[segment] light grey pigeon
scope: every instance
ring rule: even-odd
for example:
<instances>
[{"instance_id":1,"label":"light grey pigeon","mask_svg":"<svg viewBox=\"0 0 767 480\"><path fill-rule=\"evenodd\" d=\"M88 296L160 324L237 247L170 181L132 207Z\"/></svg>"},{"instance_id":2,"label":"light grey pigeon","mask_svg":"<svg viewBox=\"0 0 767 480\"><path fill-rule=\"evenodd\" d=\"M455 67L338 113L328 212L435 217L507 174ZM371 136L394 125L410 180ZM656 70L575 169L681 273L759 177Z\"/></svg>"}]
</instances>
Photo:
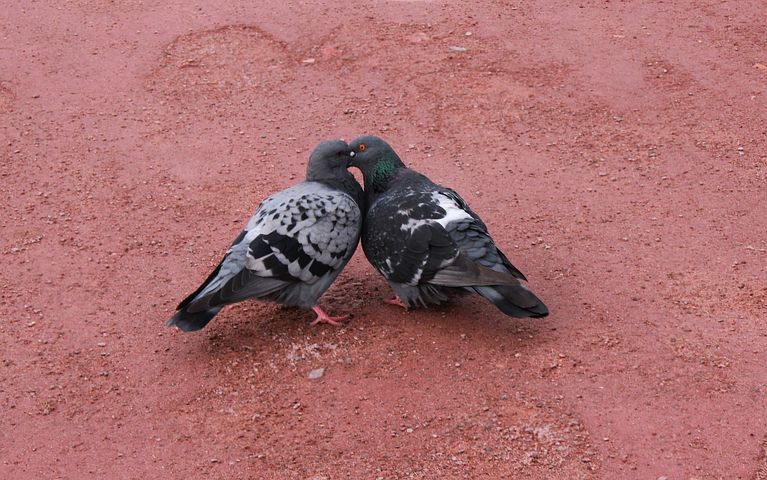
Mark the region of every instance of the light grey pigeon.
<instances>
[{"instance_id":1,"label":"light grey pigeon","mask_svg":"<svg viewBox=\"0 0 767 480\"><path fill-rule=\"evenodd\" d=\"M386 302L406 307L440 304L448 299L449 294L465 291L475 292L490 301L505 314L514 317L545 317L549 311L541 300L520 281L527 279L507 258L495 244L482 220L454 190L432 183L426 176L407 168L391 147L382 139L372 136L363 136L350 143L354 155L351 165L360 169L364 178L366 210L362 236L363 249L368 260L386 279L398 297Z\"/></svg>"},{"instance_id":2,"label":"light grey pigeon","mask_svg":"<svg viewBox=\"0 0 767 480\"><path fill-rule=\"evenodd\" d=\"M265 199L229 248L220 264L198 288L178 305L176 313L167 322L168 326L176 325L183 331L201 330L225 305L249 299L267 300L286 305L313 309L317 316L312 325L323 322L336 325L347 317L331 317L317 305L317 301L339 274L354 253L361 233L363 196L362 188L347 169L354 154L344 141L325 141L317 146L310 156L305 181L277 193Z\"/></svg>"}]
</instances>

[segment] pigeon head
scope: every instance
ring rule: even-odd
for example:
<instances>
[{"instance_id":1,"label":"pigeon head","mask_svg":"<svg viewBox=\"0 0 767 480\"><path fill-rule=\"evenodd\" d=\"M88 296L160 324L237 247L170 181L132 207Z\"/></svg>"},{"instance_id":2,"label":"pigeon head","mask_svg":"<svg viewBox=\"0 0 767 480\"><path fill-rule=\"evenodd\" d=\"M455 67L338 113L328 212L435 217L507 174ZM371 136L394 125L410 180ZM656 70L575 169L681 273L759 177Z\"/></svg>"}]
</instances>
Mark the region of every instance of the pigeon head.
<instances>
[{"instance_id":1,"label":"pigeon head","mask_svg":"<svg viewBox=\"0 0 767 480\"><path fill-rule=\"evenodd\" d=\"M350 161L353 159L352 150L346 142L339 140L329 140L321 143L314 149L310 156L307 168L306 181L327 181L341 179L349 175L347 169L350 165Z\"/></svg>"},{"instance_id":2,"label":"pigeon head","mask_svg":"<svg viewBox=\"0 0 767 480\"><path fill-rule=\"evenodd\" d=\"M398 170L406 168L402 161L390 145L380 138L373 136L362 136L352 141L350 147L353 155L350 165L361 170L366 187L379 192L385 191L388 187L389 183Z\"/></svg>"}]
</instances>

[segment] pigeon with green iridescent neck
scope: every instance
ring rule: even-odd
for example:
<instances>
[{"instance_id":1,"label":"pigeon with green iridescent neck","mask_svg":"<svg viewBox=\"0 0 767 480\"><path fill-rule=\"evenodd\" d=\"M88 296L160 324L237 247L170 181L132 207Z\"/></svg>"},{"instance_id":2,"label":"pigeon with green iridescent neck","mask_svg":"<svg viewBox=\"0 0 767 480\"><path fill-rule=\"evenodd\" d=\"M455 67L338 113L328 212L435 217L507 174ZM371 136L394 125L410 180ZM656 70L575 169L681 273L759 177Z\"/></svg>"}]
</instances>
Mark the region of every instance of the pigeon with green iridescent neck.
<instances>
[{"instance_id":1,"label":"pigeon with green iridescent neck","mask_svg":"<svg viewBox=\"0 0 767 480\"><path fill-rule=\"evenodd\" d=\"M372 136L363 136L350 143L354 155L351 165L363 171L366 211L363 227L362 244L366 257L388 282L396 294L395 299L387 301L407 308L439 304L447 300L451 294L466 291L477 293L491 302L505 314L514 317L543 317L549 314L547 307L521 280L527 280L495 244L482 220L454 190L432 183L426 176L406 167L394 150L382 139Z\"/></svg>"},{"instance_id":2,"label":"pigeon with green iridescent neck","mask_svg":"<svg viewBox=\"0 0 767 480\"><path fill-rule=\"evenodd\" d=\"M166 322L170 326L177 326L184 331L195 331L203 328L225 305L249 299L267 300L285 305L313 309L318 316L312 324L323 322L336 325L347 317L331 317L317 305L318 298L325 292L348 262L356 248L361 233L363 194L362 188L347 169L354 152L341 140L324 142L317 146L310 157L305 181L266 198L227 251L222 261L201 286L179 304L176 313Z\"/></svg>"}]
</instances>

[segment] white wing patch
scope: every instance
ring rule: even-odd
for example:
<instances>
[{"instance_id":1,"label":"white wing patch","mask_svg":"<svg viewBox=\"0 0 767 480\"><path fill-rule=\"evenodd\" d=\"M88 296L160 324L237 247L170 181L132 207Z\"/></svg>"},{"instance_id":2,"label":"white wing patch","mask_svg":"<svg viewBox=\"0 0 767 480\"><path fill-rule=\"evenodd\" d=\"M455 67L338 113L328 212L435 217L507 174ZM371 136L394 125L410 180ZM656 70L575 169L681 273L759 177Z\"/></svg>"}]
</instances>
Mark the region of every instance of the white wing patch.
<instances>
[{"instance_id":1,"label":"white wing patch","mask_svg":"<svg viewBox=\"0 0 767 480\"><path fill-rule=\"evenodd\" d=\"M459 206L454 200L447 196L437 192L432 194L432 198L440 207L446 211L446 215L440 219L434 220L444 228L447 228L447 225L455 221L472 218L470 214Z\"/></svg>"},{"instance_id":2,"label":"white wing patch","mask_svg":"<svg viewBox=\"0 0 767 480\"><path fill-rule=\"evenodd\" d=\"M422 225L432 222L434 220L428 219L408 219L408 221L402 224L400 228L403 231L407 231L412 233L413 231Z\"/></svg>"},{"instance_id":3,"label":"white wing patch","mask_svg":"<svg viewBox=\"0 0 767 480\"><path fill-rule=\"evenodd\" d=\"M446 212L444 217L436 219L409 219L400 226L401 231L405 231L412 232L420 226L434 222L439 224L445 229L449 223L463 219L472 219L471 215L460 207L452 198L435 191L432 195L432 201ZM396 213L401 214L409 214L409 210L400 210Z\"/></svg>"}]
</instances>

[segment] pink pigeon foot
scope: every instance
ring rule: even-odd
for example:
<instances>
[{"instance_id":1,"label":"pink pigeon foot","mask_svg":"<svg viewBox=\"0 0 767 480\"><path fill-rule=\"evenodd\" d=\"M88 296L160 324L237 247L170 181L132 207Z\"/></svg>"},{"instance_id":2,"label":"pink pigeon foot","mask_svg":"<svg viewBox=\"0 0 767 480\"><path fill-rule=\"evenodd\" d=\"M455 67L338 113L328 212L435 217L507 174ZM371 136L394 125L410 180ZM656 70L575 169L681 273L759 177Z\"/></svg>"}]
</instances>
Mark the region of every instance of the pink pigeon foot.
<instances>
[{"instance_id":1,"label":"pink pigeon foot","mask_svg":"<svg viewBox=\"0 0 767 480\"><path fill-rule=\"evenodd\" d=\"M406 310L408 309L407 305L404 304L399 297L395 296L394 298L390 299L386 299L385 298L384 303L401 307L405 309Z\"/></svg>"},{"instance_id":2,"label":"pink pigeon foot","mask_svg":"<svg viewBox=\"0 0 767 480\"><path fill-rule=\"evenodd\" d=\"M313 326L322 323L327 323L336 326L341 326L340 322L348 319L349 315L340 316L334 317L328 315L323 309L318 306L315 306L311 309L317 314L317 318L310 324Z\"/></svg>"}]
</instances>

